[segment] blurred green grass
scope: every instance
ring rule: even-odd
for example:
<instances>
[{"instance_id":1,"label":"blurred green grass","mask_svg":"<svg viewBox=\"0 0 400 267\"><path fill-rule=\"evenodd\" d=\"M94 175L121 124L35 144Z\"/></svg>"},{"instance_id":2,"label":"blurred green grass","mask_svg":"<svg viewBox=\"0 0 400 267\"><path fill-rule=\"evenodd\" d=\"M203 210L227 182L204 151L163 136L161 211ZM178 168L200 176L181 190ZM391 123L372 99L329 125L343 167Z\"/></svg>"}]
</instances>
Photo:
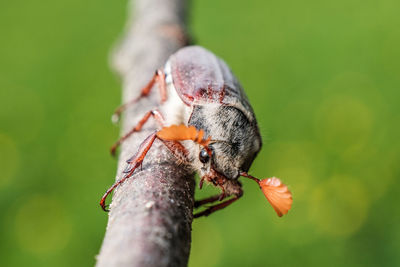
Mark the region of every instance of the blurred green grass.
<instances>
[{"instance_id":1,"label":"blurred green grass","mask_svg":"<svg viewBox=\"0 0 400 267\"><path fill-rule=\"evenodd\" d=\"M286 217L278 218L254 184L243 180L245 196L228 209L194 222L192 252L189 266L400 266L400 237L398 204L399 186L399 143L400 31L399 2L391 0L375 1L247 1L203 1L192 1L190 25L198 44L205 46L226 60L243 84L257 115L265 146L251 168L252 174L261 177L277 176L288 184L294 195L294 207ZM48 1L34 2L21 0L1 2L0 17L1 36L0 49L0 206L1 266L92 266L102 240L107 218L98 207L98 199L112 181L115 173L115 162L108 154L108 149L119 133L109 121L110 115L120 101L120 83L108 66L109 51L121 33L124 24L126 2L94 1ZM209 187L203 192L197 192L198 197L211 193L213 189Z\"/></svg>"}]
</instances>

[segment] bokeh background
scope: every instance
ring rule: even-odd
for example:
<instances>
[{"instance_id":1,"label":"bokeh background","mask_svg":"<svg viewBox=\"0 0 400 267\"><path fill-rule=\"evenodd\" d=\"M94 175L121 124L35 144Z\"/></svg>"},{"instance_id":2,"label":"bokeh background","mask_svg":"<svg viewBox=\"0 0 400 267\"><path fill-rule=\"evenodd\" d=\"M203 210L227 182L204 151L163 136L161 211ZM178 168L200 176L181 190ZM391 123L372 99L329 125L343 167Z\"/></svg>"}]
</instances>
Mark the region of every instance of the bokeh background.
<instances>
[{"instance_id":1,"label":"bokeh background","mask_svg":"<svg viewBox=\"0 0 400 267\"><path fill-rule=\"evenodd\" d=\"M294 207L286 217L278 218L253 181L243 180L245 194L242 199L227 209L194 222L192 250L189 266L400 266L399 188L400 86L400 2L393 0L368 1L348 0L326 1L285 1L193 0L191 5L190 28L198 44L205 46L226 60L245 87L258 119L265 145L252 167L251 174L260 177L278 176L289 185L294 197ZM117 162L108 154L108 150L120 131L110 123L110 116L121 99L119 78L110 71L108 60L110 50L122 31L126 15L126 1L88 0L3 1L0 5L0 228L0 266L92 266L102 241L107 218L98 205L99 197L113 181ZM197 197L213 194L214 190L210 187L197 193Z\"/></svg>"}]
</instances>

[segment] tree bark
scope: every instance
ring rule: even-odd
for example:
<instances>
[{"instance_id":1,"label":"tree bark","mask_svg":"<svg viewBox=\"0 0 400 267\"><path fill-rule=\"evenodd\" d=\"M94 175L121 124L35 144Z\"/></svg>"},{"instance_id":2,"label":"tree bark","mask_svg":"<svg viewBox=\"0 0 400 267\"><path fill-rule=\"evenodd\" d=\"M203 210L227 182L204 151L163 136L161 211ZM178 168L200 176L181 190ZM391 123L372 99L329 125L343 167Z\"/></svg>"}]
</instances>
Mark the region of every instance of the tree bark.
<instances>
[{"instance_id":1,"label":"tree bark","mask_svg":"<svg viewBox=\"0 0 400 267\"><path fill-rule=\"evenodd\" d=\"M110 207L109 218L105 236L97 261L96 266L186 266L188 261L191 238L191 228L194 197L194 181L192 171L178 164L173 155L166 149L162 143L156 140L146 157L143 163L142 169L138 169L132 177L116 188ZM137 0L130 3L129 7L131 16L128 20L124 37L113 54L112 59L113 68L121 75L123 84L123 102L127 102L140 94L140 90L150 79L157 68L162 68L169 56L185 44L187 39L185 32L185 0ZM149 97L142 100L126 111L122 125L122 134L127 132L136 125L146 112L156 107L161 99L155 87ZM120 177L122 172L126 165L125 161L134 154L145 137L156 129L157 125L151 117L141 132L134 134L122 144L118 164L117 181Z\"/></svg>"}]
</instances>

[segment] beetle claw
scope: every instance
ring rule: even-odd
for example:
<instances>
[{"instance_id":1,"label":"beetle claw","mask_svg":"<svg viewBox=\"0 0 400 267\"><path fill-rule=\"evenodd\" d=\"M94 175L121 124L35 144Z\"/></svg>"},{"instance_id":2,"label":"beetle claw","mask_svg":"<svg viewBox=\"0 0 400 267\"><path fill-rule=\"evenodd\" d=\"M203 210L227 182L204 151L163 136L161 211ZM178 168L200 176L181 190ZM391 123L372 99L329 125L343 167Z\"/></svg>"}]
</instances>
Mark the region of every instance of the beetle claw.
<instances>
[{"instance_id":1,"label":"beetle claw","mask_svg":"<svg viewBox=\"0 0 400 267\"><path fill-rule=\"evenodd\" d=\"M107 208L110 206L105 204L105 200L104 195L101 201L100 200L100 205L103 210L103 211L107 212L111 211Z\"/></svg>"},{"instance_id":2,"label":"beetle claw","mask_svg":"<svg viewBox=\"0 0 400 267\"><path fill-rule=\"evenodd\" d=\"M202 189L204 181L204 179L206 178L202 177L199 183L199 189Z\"/></svg>"},{"instance_id":3,"label":"beetle claw","mask_svg":"<svg viewBox=\"0 0 400 267\"><path fill-rule=\"evenodd\" d=\"M116 145L113 145L110 149L110 153L114 158L116 155L116 147L117 149Z\"/></svg>"},{"instance_id":4,"label":"beetle claw","mask_svg":"<svg viewBox=\"0 0 400 267\"><path fill-rule=\"evenodd\" d=\"M124 169L123 173L127 173L131 172L132 168L132 167L133 166L129 165Z\"/></svg>"}]
</instances>

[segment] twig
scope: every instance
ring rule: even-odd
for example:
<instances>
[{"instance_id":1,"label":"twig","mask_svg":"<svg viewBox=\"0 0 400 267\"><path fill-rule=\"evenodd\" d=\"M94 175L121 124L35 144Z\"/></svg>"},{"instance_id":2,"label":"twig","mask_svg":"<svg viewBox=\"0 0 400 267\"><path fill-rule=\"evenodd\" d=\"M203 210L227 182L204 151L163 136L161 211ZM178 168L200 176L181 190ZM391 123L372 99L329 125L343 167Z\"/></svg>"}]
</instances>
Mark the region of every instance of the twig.
<instances>
[{"instance_id":1,"label":"twig","mask_svg":"<svg viewBox=\"0 0 400 267\"><path fill-rule=\"evenodd\" d=\"M97 266L186 266L190 249L194 186L193 173L176 163L176 159L170 154L160 142L156 141L146 157L141 170L115 190L110 210L106 233L100 253L97 257ZM126 28L125 36L113 55L113 66L122 77L123 85L123 101L126 102L139 95L141 89L152 76L156 68L161 68L169 56L185 44L187 39L185 33L185 0L137 0L130 4L130 10L135 10L134 16L129 19ZM140 133L136 133L123 143L118 163L118 177L126 165L125 161L136 152L138 146L150 132L156 129L156 125L151 119ZM144 99L125 113L123 124L123 134L131 129L139 120L145 112L157 106L159 98L156 88L148 99Z\"/></svg>"}]
</instances>

